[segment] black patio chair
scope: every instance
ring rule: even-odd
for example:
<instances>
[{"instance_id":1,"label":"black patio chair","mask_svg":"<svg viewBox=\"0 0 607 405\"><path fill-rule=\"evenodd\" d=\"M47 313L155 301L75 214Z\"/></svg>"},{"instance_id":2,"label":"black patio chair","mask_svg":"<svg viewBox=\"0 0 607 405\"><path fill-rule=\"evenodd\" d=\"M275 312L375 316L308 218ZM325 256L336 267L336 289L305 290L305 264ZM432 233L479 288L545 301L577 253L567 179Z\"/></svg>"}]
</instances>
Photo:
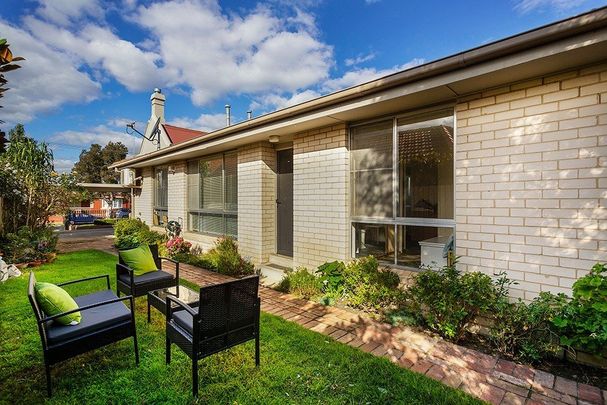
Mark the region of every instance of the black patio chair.
<instances>
[{"instance_id":1,"label":"black patio chair","mask_svg":"<svg viewBox=\"0 0 607 405\"><path fill-rule=\"evenodd\" d=\"M73 298L80 308L50 316L44 314L37 302L34 289L36 280L33 270L29 276L28 297L37 321L38 329L42 345L46 376L48 397L52 395L50 367L55 364L84 353L133 336L136 364L139 365L139 357L135 324L134 301L132 295L118 298L110 288L109 275L103 275L65 282L57 285L62 286L104 278L106 279L107 289ZM53 320L78 311L82 312L82 319L79 325L63 325ZM130 308L125 305L124 301L130 301Z\"/></svg>"},{"instance_id":2,"label":"black patio chair","mask_svg":"<svg viewBox=\"0 0 607 405\"><path fill-rule=\"evenodd\" d=\"M133 270L129 268L119 256L119 263L116 264L116 271L117 293L118 297L122 293L136 297L145 295L150 291L177 286L179 283L179 262L170 258L159 256L157 245L149 245L150 250L154 258L157 270L149 272L139 276L134 275ZM169 261L175 264L175 275L162 270L162 263L163 259Z\"/></svg>"},{"instance_id":3,"label":"black patio chair","mask_svg":"<svg viewBox=\"0 0 607 405\"><path fill-rule=\"evenodd\" d=\"M250 340L255 340L255 365L260 366L259 340L260 299L258 295L259 276L255 275L240 279L203 287L200 290L200 300L197 307L189 306L173 296L167 296L166 339L166 363L170 364L172 342L180 347L192 360L193 395L198 396L198 360ZM176 308L172 308L171 302L177 304Z\"/></svg>"}]
</instances>

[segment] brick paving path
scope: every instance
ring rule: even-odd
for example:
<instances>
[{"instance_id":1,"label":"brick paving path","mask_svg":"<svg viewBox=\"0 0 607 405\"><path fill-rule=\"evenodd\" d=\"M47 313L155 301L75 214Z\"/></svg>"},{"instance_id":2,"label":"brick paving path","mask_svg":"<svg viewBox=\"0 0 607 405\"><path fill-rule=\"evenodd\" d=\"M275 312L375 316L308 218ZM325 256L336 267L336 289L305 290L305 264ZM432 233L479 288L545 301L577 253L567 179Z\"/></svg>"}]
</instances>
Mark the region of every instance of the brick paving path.
<instances>
[{"instance_id":1,"label":"brick paving path","mask_svg":"<svg viewBox=\"0 0 607 405\"><path fill-rule=\"evenodd\" d=\"M297 323L311 330L327 335L338 341L378 356L382 356L399 365L432 378L452 387L460 389L493 404L566 404L577 405L590 404L607 405L607 391L560 377L556 377L552 374L523 365L518 364L435 338L410 327L395 327L343 309L321 305L261 286L260 291L263 311ZM180 274L184 279L201 285L225 281L230 277L181 263ZM115 254L110 242L104 241L79 244L62 245L63 251L71 251L86 248L95 248Z\"/></svg>"}]
</instances>

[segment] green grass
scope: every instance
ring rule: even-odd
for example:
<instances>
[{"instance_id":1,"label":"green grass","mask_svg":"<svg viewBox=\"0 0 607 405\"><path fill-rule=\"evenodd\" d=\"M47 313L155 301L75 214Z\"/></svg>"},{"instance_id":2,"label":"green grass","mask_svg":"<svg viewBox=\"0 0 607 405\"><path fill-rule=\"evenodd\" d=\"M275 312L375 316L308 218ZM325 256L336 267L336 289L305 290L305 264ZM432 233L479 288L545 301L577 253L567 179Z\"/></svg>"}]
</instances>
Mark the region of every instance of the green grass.
<instances>
[{"instance_id":1,"label":"green grass","mask_svg":"<svg viewBox=\"0 0 607 405\"><path fill-rule=\"evenodd\" d=\"M352 348L275 316L261 314L261 368L254 367L254 349L252 341L200 361L200 395L197 403L279 404L290 403L302 404L387 403L425 404L478 403L475 399L423 376L398 367L388 361ZM191 394L190 360L174 344L172 364L166 367L164 360L164 317L153 309L153 322L147 325L145 313L145 297L136 299L136 312L141 362L137 368L134 362L132 338L74 358L53 367L52 375L54 394L49 404L179 404L196 403ZM45 383L40 342L31 308L26 298L27 274L0 285L0 404L28 404L39 403L45 401ZM38 281L58 282L100 274L110 274L114 286L114 256L99 251L89 250L62 255L53 263L35 269ZM70 292L78 295L103 286L103 282L71 287Z\"/></svg>"}]
</instances>

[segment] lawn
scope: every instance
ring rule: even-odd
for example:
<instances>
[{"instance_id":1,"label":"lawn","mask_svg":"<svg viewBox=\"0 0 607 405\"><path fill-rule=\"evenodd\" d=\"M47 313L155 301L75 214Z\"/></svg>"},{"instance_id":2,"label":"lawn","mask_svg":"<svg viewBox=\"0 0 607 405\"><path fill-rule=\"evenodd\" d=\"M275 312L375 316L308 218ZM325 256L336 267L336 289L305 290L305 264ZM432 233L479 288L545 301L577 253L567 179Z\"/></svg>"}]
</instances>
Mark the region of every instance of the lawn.
<instances>
[{"instance_id":1,"label":"lawn","mask_svg":"<svg viewBox=\"0 0 607 405\"><path fill-rule=\"evenodd\" d=\"M452 389L426 377L401 368L384 359L360 351L275 316L261 313L261 366L257 370L254 365L254 348L251 342L200 361L200 395L197 403L254 403L340 404L347 403L392 403L423 404L480 403L465 393ZM151 404L181 404L196 403L191 394L191 361L173 344L172 365L166 366L164 360L164 317L153 309L151 325L146 322L146 297L136 299L136 312L141 362L135 367L132 338L69 360L53 367L53 396L49 403L66 404L144 403ZM27 273L0 285L0 404L39 403L45 399L45 383L40 342L31 308L26 297ZM98 251L88 250L60 255L54 263L34 269L38 281L58 282L90 276L109 273L115 286L114 268L115 256ZM77 295L103 286L103 281L71 288L70 292Z\"/></svg>"}]
</instances>

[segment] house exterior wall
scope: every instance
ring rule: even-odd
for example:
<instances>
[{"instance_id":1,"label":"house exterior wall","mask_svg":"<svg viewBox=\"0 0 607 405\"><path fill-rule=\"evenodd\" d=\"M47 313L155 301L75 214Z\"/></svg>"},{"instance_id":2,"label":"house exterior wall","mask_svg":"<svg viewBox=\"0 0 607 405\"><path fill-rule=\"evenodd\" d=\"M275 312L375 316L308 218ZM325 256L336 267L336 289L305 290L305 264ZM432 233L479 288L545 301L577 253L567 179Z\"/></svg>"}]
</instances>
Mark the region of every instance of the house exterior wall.
<instances>
[{"instance_id":1,"label":"house exterior wall","mask_svg":"<svg viewBox=\"0 0 607 405\"><path fill-rule=\"evenodd\" d=\"M185 160L169 164L168 181L168 219L178 221L182 225L182 229L187 229L187 209L186 205L187 197L187 165Z\"/></svg>"},{"instance_id":2,"label":"house exterior wall","mask_svg":"<svg viewBox=\"0 0 607 405\"><path fill-rule=\"evenodd\" d=\"M153 193L154 182L153 173L153 167L146 167L141 169L141 174L142 179L141 184L141 189L134 194L134 202L132 212L133 217L139 218L147 224L152 225L153 224L152 215Z\"/></svg>"},{"instance_id":3,"label":"house exterior wall","mask_svg":"<svg viewBox=\"0 0 607 405\"><path fill-rule=\"evenodd\" d=\"M268 141L245 146L238 150L238 238L239 248L243 256L250 258L253 263L258 264L268 261L269 255L275 253L276 229L276 151Z\"/></svg>"},{"instance_id":4,"label":"house exterior wall","mask_svg":"<svg viewBox=\"0 0 607 405\"><path fill-rule=\"evenodd\" d=\"M513 287L513 295L529 300L542 291L569 293L576 279L586 274L593 264L607 259L607 64L515 84L471 96L457 104L456 181L456 247L462 269L470 271L482 271L492 275L504 270L518 284Z\"/></svg>"},{"instance_id":5,"label":"house exterior wall","mask_svg":"<svg viewBox=\"0 0 607 405\"><path fill-rule=\"evenodd\" d=\"M349 187L349 153L347 149L347 132L346 123L334 126L316 129L296 134L293 141L293 203L294 251L293 266L305 266L311 269L329 260L347 260L350 256Z\"/></svg>"}]
</instances>

